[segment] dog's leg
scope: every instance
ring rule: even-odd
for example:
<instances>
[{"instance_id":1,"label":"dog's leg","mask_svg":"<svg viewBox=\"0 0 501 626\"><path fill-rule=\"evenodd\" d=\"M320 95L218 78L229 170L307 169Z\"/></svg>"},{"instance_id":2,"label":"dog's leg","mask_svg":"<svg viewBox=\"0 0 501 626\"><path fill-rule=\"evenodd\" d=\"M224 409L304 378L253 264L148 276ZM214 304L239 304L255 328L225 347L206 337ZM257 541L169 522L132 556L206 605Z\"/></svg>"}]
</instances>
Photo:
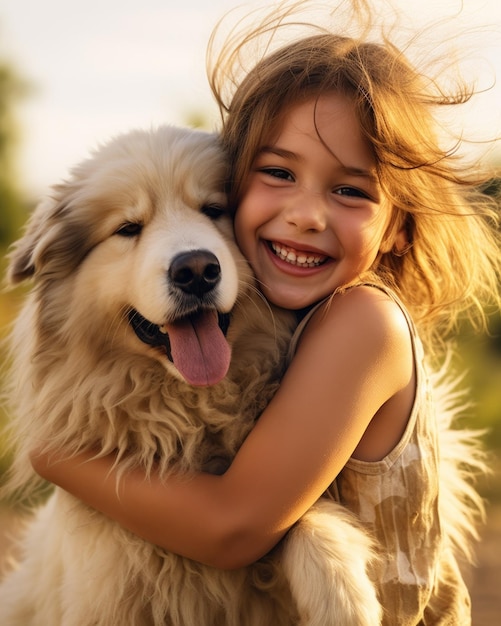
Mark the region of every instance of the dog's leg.
<instances>
[{"instance_id":1,"label":"dog's leg","mask_svg":"<svg viewBox=\"0 0 501 626\"><path fill-rule=\"evenodd\" d=\"M289 531L284 543L282 556L285 575L289 582L301 619L301 626L330 626L338 624L344 626L375 626L381 624L381 608L377 598L375 589L367 573L367 568L374 555L369 537L360 529L352 515L342 506L327 500L321 500Z\"/></svg>"}]
</instances>

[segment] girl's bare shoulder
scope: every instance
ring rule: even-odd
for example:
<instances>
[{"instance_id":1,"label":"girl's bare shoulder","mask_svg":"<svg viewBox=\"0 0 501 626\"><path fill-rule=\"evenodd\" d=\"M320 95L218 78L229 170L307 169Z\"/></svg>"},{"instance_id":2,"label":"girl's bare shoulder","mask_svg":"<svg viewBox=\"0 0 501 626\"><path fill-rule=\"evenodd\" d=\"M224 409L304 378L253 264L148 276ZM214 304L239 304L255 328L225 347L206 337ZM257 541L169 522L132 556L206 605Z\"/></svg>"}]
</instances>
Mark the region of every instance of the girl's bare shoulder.
<instances>
[{"instance_id":1,"label":"girl's bare shoulder","mask_svg":"<svg viewBox=\"0 0 501 626\"><path fill-rule=\"evenodd\" d=\"M341 335L357 342L362 341L375 346L385 345L390 348L394 346L409 345L410 339L410 326L401 307L394 298L381 289L367 285L361 285L337 294L324 303L315 314L307 327L307 331L312 334L327 333L326 338L331 332L336 336Z\"/></svg>"}]
</instances>

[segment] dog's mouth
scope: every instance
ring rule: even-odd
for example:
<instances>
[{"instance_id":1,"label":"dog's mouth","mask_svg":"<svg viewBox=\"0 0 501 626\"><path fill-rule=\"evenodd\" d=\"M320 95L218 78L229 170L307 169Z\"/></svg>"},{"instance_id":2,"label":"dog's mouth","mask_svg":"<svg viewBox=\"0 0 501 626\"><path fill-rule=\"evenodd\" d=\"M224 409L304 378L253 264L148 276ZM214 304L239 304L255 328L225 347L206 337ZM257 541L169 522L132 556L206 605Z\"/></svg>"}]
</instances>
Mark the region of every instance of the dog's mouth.
<instances>
[{"instance_id":1,"label":"dog's mouth","mask_svg":"<svg viewBox=\"0 0 501 626\"><path fill-rule=\"evenodd\" d=\"M144 317L136 309L130 309L128 316L128 321L138 338L144 343L162 351L175 366L179 372L188 383L197 386L207 386L215 384L224 378L228 370L231 356L231 350L226 338L230 320L229 314L220 313L213 309L205 309L161 326L155 324Z\"/></svg>"}]
</instances>

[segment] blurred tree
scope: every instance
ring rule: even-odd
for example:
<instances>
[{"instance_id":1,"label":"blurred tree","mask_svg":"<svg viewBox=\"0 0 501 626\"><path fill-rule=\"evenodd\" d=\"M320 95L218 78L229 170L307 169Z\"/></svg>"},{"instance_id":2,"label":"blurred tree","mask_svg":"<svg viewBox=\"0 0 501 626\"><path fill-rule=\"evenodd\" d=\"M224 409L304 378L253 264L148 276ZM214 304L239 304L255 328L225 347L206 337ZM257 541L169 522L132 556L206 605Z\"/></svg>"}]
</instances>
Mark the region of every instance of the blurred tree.
<instances>
[{"instance_id":1,"label":"blurred tree","mask_svg":"<svg viewBox=\"0 0 501 626\"><path fill-rule=\"evenodd\" d=\"M494 177L482 188L482 192L497 199L501 209L501 177Z\"/></svg>"},{"instance_id":2,"label":"blurred tree","mask_svg":"<svg viewBox=\"0 0 501 626\"><path fill-rule=\"evenodd\" d=\"M0 249L4 249L6 245L12 241L20 225L25 219L26 204L18 186L18 182L15 169L16 155L15 151L19 141L18 130L14 114L15 106L20 99L26 96L29 90L28 84L19 77L14 70L5 63L0 60Z\"/></svg>"},{"instance_id":3,"label":"blurred tree","mask_svg":"<svg viewBox=\"0 0 501 626\"><path fill-rule=\"evenodd\" d=\"M28 208L28 203L20 191L15 169L16 157L16 149L19 143L18 129L15 118L15 108L20 99L26 96L29 91L29 87L8 64L0 60L0 286L3 287L4 269L6 262L4 253L6 248L16 237L20 226L25 221ZM1 342L16 309L13 295L1 289L0 294L0 384L6 362L4 348ZM0 476L6 463L3 456L2 443L0 438ZM4 408L0 403L0 427L4 418Z\"/></svg>"}]
</instances>

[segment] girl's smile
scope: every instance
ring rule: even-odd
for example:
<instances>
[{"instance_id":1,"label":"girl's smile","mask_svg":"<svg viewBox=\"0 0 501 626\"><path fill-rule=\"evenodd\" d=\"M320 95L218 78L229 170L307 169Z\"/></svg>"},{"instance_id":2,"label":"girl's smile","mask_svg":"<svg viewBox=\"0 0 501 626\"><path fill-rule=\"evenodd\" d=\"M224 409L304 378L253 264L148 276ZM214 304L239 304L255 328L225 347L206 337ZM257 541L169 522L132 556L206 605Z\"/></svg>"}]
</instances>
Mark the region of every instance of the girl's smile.
<instances>
[{"instance_id":1,"label":"girl's smile","mask_svg":"<svg viewBox=\"0 0 501 626\"><path fill-rule=\"evenodd\" d=\"M274 303L285 308L300 309L322 299L339 287L353 282L364 272L371 268L378 257L390 215L387 205L381 201L381 193L374 175L375 161L369 146L363 137L349 98L334 91L317 98L312 98L287 110L276 135L259 150L247 179L244 194L235 217L235 231L240 247L253 268L263 292Z\"/></svg>"},{"instance_id":2,"label":"girl's smile","mask_svg":"<svg viewBox=\"0 0 501 626\"><path fill-rule=\"evenodd\" d=\"M328 261L329 257L328 257L313 250L305 250L299 249L293 245L272 241L274 242L269 242L269 249L272 255L273 260L277 259L284 262L290 266L304 269L309 268L316 268ZM283 269L285 271L288 269L286 265Z\"/></svg>"}]
</instances>

